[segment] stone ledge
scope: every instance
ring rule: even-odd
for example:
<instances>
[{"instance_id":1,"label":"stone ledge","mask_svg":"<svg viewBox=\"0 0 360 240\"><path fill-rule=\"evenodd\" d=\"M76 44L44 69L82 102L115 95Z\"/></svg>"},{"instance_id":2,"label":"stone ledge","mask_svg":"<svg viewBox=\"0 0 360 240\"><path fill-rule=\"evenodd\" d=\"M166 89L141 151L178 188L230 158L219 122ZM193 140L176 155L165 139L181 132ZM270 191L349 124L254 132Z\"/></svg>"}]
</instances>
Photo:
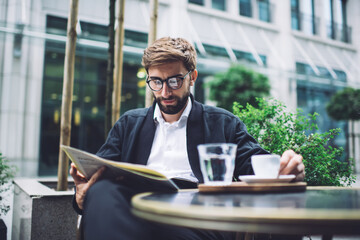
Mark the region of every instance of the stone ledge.
<instances>
[{"instance_id":1,"label":"stone ledge","mask_svg":"<svg viewBox=\"0 0 360 240\"><path fill-rule=\"evenodd\" d=\"M47 179L42 178L38 179L14 179L14 196L12 234L12 239L29 240L46 240L50 239L54 240L71 239L76 239L77 221L78 217L72 207L72 199L74 192L73 190L65 191L57 191L53 188L56 187L56 179ZM73 186L73 182L69 182L69 186Z\"/></svg>"}]
</instances>

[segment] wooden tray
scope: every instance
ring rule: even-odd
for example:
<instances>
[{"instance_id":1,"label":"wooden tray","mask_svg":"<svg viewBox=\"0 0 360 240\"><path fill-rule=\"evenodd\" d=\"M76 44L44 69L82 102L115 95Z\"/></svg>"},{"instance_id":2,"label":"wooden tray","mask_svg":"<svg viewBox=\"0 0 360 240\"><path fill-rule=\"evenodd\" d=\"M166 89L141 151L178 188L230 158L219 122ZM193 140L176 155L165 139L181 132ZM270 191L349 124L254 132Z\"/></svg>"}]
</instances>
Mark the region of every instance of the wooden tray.
<instances>
[{"instance_id":1,"label":"wooden tray","mask_svg":"<svg viewBox=\"0 0 360 240\"><path fill-rule=\"evenodd\" d=\"M224 186L212 186L201 184L198 185L199 192L207 193L226 192L298 192L305 191L307 186L306 182L283 183L254 183L238 182L234 182L230 185Z\"/></svg>"}]
</instances>

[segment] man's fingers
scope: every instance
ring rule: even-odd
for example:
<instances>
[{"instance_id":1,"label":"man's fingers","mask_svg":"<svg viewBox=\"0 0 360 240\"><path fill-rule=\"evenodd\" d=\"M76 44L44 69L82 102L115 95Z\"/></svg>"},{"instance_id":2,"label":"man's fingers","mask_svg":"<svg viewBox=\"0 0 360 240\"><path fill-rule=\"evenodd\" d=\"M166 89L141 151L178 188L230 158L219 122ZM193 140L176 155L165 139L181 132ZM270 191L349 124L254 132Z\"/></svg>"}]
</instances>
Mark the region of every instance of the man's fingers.
<instances>
[{"instance_id":1,"label":"man's fingers","mask_svg":"<svg viewBox=\"0 0 360 240\"><path fill-rule=\"evenodd\" d=\"M75 184L79 182L82 182L87 181L85 177L78 171L77 170L74 164L72 162L70 169L70 174L73 178L75 182Z\"/></svg>"},{"instance_id":2,"label":"man's fingers","mask_svg":"<svg viewBox=\"0 0 360 240\"><path fill-rule=\"evenodd\" d=\"M282 154L280 162L280 168L279 172L281 173L288 165L290 161L296 154L293 150L287 150Z\"/></svg>"},{"instance_id":3,"label":"man's fingers","mask_svg":"<svg viewBox=\"0 0 360 240\"><path fill-rule=\"evenodd\" d=\"M302 163L298 165L297 168L298 172L304 172L305 168L304 164L301 162Z\"/></svg>"},{"instance_id":4,"label":"man's fingers","mask_svg":"<svg viewBox=\"0 0 360 240\"><path fill-rule=\"evenodd\" d=\"M302 181L305 177L305 167L303 163L303 159L301 155L297 154L292 150L288 150L283 153L283 154L281 158L279 175L285 175L294 174L296 177L295 181Z\"/></svg>"},{"instance_id":5,"label":"man's fingers","mask_svg":"<svg viewBox=\"0 0 360 240\"><path fill-rule=\"evenodd\" d=\"M289 160L286 166L279 172L282 174L286 175L290 174L294 174L297 175L301 169L298 169L298 166L302 164L302 156L300 155L295 155Z\"/></svg>"},{"instance_id":6,"label":"man's fingers","mask_svg":"<svg viewBox=\"0 0 360 240\"><path fill-rule=\"evenodd\" d=\"M92 185L98 180L104 171L106 167L103 167L97 170L90 179L89 181L78 171L77 170L74 164L71 164L70 174L73 178L76 186L76 196L75 198L78 205L80 209L83 209L83 203L86 193L91 186Z\"/></svg>"},{"instance_id":7,"label":"man's fingers","mask_svg":"<svg viewBox=\"0 0 360 240\"><path fill-rule=\"evenodd\" d=\"M77 169L76 168L74 164L72 163L71 162L70 169L70 174L73 175Z\"/></svg>"},{"instance_id":8,"label":"man's fingers","mask_svg":"<svg viewBox=\"0 0 360 240\"><path fill-rule=\"evenodd\" d=\"M303 163L302 163L297 166L298 174L297 173L295 181L300 181L304 180L305 176L305 167Z\"/></svg>"},{"instance_id":9,"label":"man's fingers","mask_svg":"<svg viewBox=\"0 0 360 240\"><path fill-rule=\"evenodd\" d=\"M88 183L89 183L89 187L90 186L96 182L101 176L105 170L107 168L104 166L102 167L96 171L90 179Z\"/></svg>"},{"instance_id":10,"label":"man's fingers","mask_svg":"<svg viewBox=\"0 0 360 240\"><path fill-rule=\"evenodd\" d=\"M75 183L76 184L82 182L87 182L87 180L84 175L81 174L77 169L73 163L72 163L70 167L70 174L73 179L74 179Z\"/></svg>"}]
</instances>

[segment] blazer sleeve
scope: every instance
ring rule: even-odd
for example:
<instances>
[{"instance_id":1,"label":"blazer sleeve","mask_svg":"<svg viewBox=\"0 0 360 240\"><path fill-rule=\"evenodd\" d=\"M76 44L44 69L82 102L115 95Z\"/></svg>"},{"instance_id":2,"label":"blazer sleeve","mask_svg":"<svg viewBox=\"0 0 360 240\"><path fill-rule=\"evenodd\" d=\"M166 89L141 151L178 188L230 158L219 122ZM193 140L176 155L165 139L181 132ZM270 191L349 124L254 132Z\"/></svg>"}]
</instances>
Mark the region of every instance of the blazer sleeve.
<instances>
[{"instance_id":1,"label":"blazer sleeve","mask_svg":"<svg viewBox=\"0 0 360 240\"><path fill-rule=\"evenodd\" d=\"M121 147L123 142L123 138L124 130L122 129L124 124L123 123L122 119L118 120L120 121L117 121L110 131L106 140L106 141L100 148L96 154L97 155L103 158L116 161L121 161L122 151Z\"/></svg>"},{"instance_id":2,"label":"blazer sleeve","mask_svg":"<svg viewBox=\"0 0 360 240\"><path fill-rule=\"evenodd\" d=\"M268 152L262 148L256 140L248 133L245 125L242 121L235 117L235 124L233 124L234 129L231 131L233 136L233 142L238 145L236 158L235 163L234 178L238 179L238 175L253 175L254 173L251 164L251 156L259 154L268 154Z\"/></svg>"}]
</instances>

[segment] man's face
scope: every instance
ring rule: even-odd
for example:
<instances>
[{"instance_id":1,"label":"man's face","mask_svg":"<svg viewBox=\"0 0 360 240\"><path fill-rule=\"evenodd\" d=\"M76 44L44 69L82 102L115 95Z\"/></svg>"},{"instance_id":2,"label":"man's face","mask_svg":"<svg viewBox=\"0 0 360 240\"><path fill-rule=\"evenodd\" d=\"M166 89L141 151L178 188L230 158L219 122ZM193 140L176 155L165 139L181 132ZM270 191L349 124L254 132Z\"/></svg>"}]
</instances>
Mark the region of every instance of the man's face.
<instances>
[{"instance_id":1,"label":"man's face","mask_svg":"<svg viewBox=\"0 0 360 240\"><path fill-rule=\"evenodd\" d=\"M174 90L168 87L168 85L164 82L161 91L153 91L153 94L158 104L161 111L166 114L172 115L179 114L179 118L187 103L188 98L190 94L190 86L193 86L195 79L191 78L195 75L192 72L186 76L186 77L183 81L181 88ZM188 72L184 66L182 62L175 62L152 67L148 68L148 74L151 79L157 78L163 80L164 80L170 77L180 76L181 77L185 76Z\"/></svg>"}]
</instances>

